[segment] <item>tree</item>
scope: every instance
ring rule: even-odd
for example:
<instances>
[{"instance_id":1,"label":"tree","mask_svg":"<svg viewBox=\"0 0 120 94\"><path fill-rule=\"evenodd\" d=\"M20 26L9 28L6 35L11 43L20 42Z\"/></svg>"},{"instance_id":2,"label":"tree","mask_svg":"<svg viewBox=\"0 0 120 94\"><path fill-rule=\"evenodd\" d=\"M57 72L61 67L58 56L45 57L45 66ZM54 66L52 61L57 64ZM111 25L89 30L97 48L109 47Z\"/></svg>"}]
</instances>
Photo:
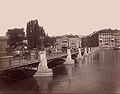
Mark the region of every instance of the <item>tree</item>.
<instances>
[{"instance_id":1,"label":"tree","mask_svg":"<svg viewBox=\"0 0 120 94\"><path fill-rule=\"evenodd\" d=\"M42 48L42 43L44 39L45 35L45 31L44 31L43 27L40 27L37 20L32 20L27 23L27 27L26 31L27 33L28 47L29 49L33 49L36 48L40 50L42 49L41 46Z\"/></svg>"},{"instance_id":2,"label":"tree","mask_svg":"<svg viewBox=\"0 0 120 94\"><path fill-rule=\"evenodd\" d=\"M55 38L53 37L47 36L49 35L45 33L45 31L41 25L40 27L37 20L32 20L28 22L27 25L27 29L26 30L27 34L28 48L31 50L35 48L39 49L40 50L44 49L41 47L45 46L44 47L54 46L55 44Z\"/></svg>"},{"instance_id":3,"label":"tree","mask_svg":"<svg viewBox=\"0 0 120 94\"><path fill-rule=\"evenodd\" d=\"M56 39L54 38L56 37L51 37L47 35L46 35L44 39L44 43L45 47L54 46L55 46Z\"/></svg>"},{"instance_id":4,"label":"tree","mask_svg":"<svg viewBox=\"0 0 120 94\"><path fill-rule=\"evenodd\" d=\"M6 36L8 36L8 41L7 42L9 46L9 48L13 49L12 50L16 49L21 46L23 46L23 41L25 38L25 33L23 28L16 28L14 29L8 29L7 34L6 32Z\"/></svg>"}]
</instances>

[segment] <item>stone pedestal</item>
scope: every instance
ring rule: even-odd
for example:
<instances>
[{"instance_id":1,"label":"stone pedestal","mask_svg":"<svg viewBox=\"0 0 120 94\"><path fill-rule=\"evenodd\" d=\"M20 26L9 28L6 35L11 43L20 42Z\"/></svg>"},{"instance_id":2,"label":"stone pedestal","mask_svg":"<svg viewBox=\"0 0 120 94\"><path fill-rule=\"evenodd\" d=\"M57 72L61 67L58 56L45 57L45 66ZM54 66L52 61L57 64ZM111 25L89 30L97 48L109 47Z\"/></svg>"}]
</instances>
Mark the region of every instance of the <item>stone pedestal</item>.
<instances>
[{"instance_id":1,"label":"stone pedestal","mask_svg":"<svg viewBox=\"0 0 120 94\"><path fill-rule=\"evenodd\" d=\"M94 53L94 47L92 47L92 53Z\"/></svg>"},{"instance_id":2,"label":"stone pedestal","mask_svg":"<svg viewBox=\"0 0 120 94\"><path fill-rule=\"evenodd\" d=\"M94 53L96 51L96 47L94 47Z\"/></svg>"},{"instance_id":3,"label":"stone pedestal","mask_svg":"<svg viewBox=\"0 0 120 94\"><path fill-rule=\"evenodd\" d=\"M93 53L93 47L91 47L91 53Z\"/></svg>"},{"instance_id":4,"label":"stone pedestal","mask_svg":"<svg viewBox=\"0 0 120 94\"><path fill-rule=\"evenodd\" d=\"M88 50L88 54L91 54L91 51L89 46Z\"/></svg>"},{"instance_id":5,"label":"stone pedestal","mask_svg":"<svg viewBox=\"0 0 120 94\"><path fill-rule=\"evenodd\" d=\"M74 64L74 59L73 61L71 57L71 53L70 49L67 49L67 56L66 60L64 64Z\"/></svg>"},{"instance_id":6,"label":"stone pedestal","mask_svg":"<svg viewBox=\"0 0 120 94\"><path fill-rule=\"evenodd\" d=\"M95 51L95 46L94 48L94 53Z\"/></svg>"},{"instance_id":7,"label":"stone pedestal","mask_svg":"<svg viewBox=\"0 0 120 94\"><path fill-rule=\"evenodd\" d=\"M87 48L85 48L84 56L87 56L88 55L87 50Z\"/></svg>"},{"instance_id":8,"label":"stone pedestal","mask_svg":"<svg viewBox=\"0 0 120 94\"><path fill-rule=\"evenodd\" d=\"M96 47L96 51L100 50L99 49L99 47Z\"/></svg>"},{"instance_id":9,"label":"stone pedestal","mask_svg":"<svg viewBox=\"0 0 120 94\"><path fill-rule=\"evenodd\" d=\"M77 58L78 59L82 58L81 51L80 47L78 50L79 52Z\"/></svg>"},{"instance_id":10,"label":"stone pedestal","mask_svg":"<svg viewBox=\"0 0 120 94\"><path fill-rule=\"evenodd\" d=\"M39 64L38 69L34 76L53 76L53 74L52 69L48 69L47 63L46 52L47 51L40 51L39 54L40 63Z\"/></svg>"}]
</instances>

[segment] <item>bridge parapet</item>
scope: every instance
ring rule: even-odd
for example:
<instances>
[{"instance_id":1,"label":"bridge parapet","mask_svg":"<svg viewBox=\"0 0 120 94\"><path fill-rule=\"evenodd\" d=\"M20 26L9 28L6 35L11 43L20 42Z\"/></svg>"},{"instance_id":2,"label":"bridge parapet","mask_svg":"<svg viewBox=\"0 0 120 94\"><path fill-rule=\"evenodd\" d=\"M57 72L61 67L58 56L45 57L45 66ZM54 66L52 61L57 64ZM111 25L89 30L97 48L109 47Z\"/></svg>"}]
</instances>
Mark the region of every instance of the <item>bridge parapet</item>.
<instances>
[{"instance_id":1,"label":"bridge parapet","mask_svg":"<svg viewBox=\"0 0 120 94\"><path fill-rule=\"evenodd\" d=\"M0 57L0 71L13 68L16 67L22 66L30 64L37 62L39 62L39 60L34 58L31 58L31 56L25 57L20 57L22 56L18 57L8 56L3 56L5 57Z\"/></svg>"},{"instance_id":2,"label":"bridge parapet","mask_svg":"<svg viewBox=\"0 0 120 94\"><path fill-rule=\"evenodd\" d=\"M74 54L79 53L79 50L74 50L76 51L71 51L71 54Z\"/></svg>"},{"instance_id":3,"label":"bridge parapet","mask_svg":"<svg viewBox=\"0 0 120 94\"><path fill-rule=\"evenodd\" d=\"M56 52L52 53L48 53L46 54L47 60L58 58L63 57L68 55L67 52ZM74 51L71 51L71 55L78 53L78 50Z\"/></svg>"},{"instance_id":4,"label":"bridge parapet","mask_svg":"<svg viewBox=\"0 0 120 94\"><path fill-rule=\"evenodd\" d=\"M0 71L3 70L12 68L26 65L35 63L36 62L41 62L40 59L39 55L41 54L38 54L38 57L36 54L32 54L27 56L23 56L21 55L16 57L12 56L8 56L0 57ZM52 53L48 54L50 53L46 53L46 59L49 60L55 59L63 57L66 57L68 55L67 52L56 52ZM78 51L71 51L71 55L78 53Z\"/></svg>"},{"instance_id":5,"label":"bridge parapet","mask_svg":"<svg viewBox=\"0 0 120 94\"><path fill-rule=\"evenodd\" d=\"M47 60L53 59L65 56L67 56L67 53L65 52L56 52L54 53L50 53L46 54Z\"/></svg>"}]
</instances>

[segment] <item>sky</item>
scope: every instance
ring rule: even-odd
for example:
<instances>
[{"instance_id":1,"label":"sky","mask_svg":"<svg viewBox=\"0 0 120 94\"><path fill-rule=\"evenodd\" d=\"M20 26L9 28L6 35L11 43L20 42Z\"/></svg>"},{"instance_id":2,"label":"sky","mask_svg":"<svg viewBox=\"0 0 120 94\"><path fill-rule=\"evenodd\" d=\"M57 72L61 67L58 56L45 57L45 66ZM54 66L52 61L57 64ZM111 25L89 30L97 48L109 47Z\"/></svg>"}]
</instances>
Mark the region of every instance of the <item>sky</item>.
<instances>
[{"instance_id":1,"label":"sky","mask_svg":"<svg viewBox=\"0 0 120 94\"><path fill-rule=\"evenodd\" d=\"M37 19L39 23L39 25L44 27L46 33L47 33L51 36L61 35L68 34L87 35L95 31L99 31L98 30L111 28L112 29L120 29L120 0L0 0L0 34L1 36L5 35L8 29L19 28L23 28L26 30L27 23L28 21Z\"/></svg>"}]
</instances>

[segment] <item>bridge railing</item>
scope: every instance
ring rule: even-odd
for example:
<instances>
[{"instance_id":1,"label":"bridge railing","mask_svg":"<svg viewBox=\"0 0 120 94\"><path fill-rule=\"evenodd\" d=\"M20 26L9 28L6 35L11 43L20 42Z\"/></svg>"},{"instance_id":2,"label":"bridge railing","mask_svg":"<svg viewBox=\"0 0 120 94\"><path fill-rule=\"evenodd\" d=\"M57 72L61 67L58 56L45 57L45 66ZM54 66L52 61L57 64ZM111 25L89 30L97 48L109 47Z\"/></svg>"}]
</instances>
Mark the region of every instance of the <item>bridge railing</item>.
<instances>
[{"instance_id":1,"label":"bridge railing","mask_svg":"<svg viewBox=\"0 0 120 94\"><path fill-rule=\"evenodd\" d=\"M32 53L32 54L25 56L21 55L16 57L12 56L8 56L0 57L0 68L9 67L13 66L17 66L22 65L20 66L27 64L33 63L37 61L39 61L39 54ZM61 50L61 52L47 53L46 52L46 56L47 60L58 58L62 57L67 56L67 52L62 52ZM79 51L72 51L72 54L74 54L78 52Z\"/></svg>"},{"instance_id":2,"label":"bridge railing","mask_svg":"<svg viewBox=\"0 0 120 94\"><path fill-rule=\"evenodd\" d=\"M71 54L75 54L78 53L78 50L71 50Z\"/></svg>"},{"instance_id":3,"label":"bridge railing","mask_svg":"<svg viewBox=\"0 0 120 94\"><path fill-rule=\"evenodd\" d=\"M67 56L67 52L65 51L63 52L57 52L51 53L47 53L46 56L48 60L51 59L53 59L61 57ZM75 54L78 53L78 50L73 50L75 51L71 50L71 54Z\"/></svg>"},{"instance_id":4,"label":"bridge railing","mask_svg":"<svg viewBox=\"0 0 120 94\"><path fill-rule=\"evenodd\" d=\"M67 54L66 52L56 52L52 53L47 53L46 56L48 60L51 59L58 58L64 56L68 55Z\"/></svg>"},{"instance_id":5,"label":"bridge railing","mask_svg":"<svg viewBox=\"0 0 120 94\"><path fill-rule=\"evenodd\" d=\"M12 56L4 56L0 57L0 68L4 68L9 67L22 65L29 64L33 62L36 62L34 61L39 59L37 59L35 54L30 54L32 55L24 56L16 56L18 57Z\"/></svg>"},{"instance_id":6,"label":"bridge railing","mask_svg":"<svg viewBox=\"0 0 120 94\"><path fill-rule=\"evenodd\" d=\"M0 57L0 64L8 62L10 64L11 64L15 61L20 63L21 62L25 60L29 61L38 60L39 59L39 55L34 53L30 54L32 55L23 56L21 55L16 57L14 56L6 56ZM46 55L47 59L52 59L60 57L68 55L66 54L68 53L64 51L64 53L62 50L61 52L47 53ZM78 53L78 50L74 50L76 51L71 51L71 55L72 54Z\"/></svg>"},{"instance_id":7,"label":"bridge railing","mask_svg":"<svg viewBox=\"0 0 120 94\"><path fill-rule=\"evenodd\" d=\"M6 62L8 62L10 65L13 59L13 56L2 56L4 57L0 57L0 64L2 64Z\"/></svg>"}]
</instances>

